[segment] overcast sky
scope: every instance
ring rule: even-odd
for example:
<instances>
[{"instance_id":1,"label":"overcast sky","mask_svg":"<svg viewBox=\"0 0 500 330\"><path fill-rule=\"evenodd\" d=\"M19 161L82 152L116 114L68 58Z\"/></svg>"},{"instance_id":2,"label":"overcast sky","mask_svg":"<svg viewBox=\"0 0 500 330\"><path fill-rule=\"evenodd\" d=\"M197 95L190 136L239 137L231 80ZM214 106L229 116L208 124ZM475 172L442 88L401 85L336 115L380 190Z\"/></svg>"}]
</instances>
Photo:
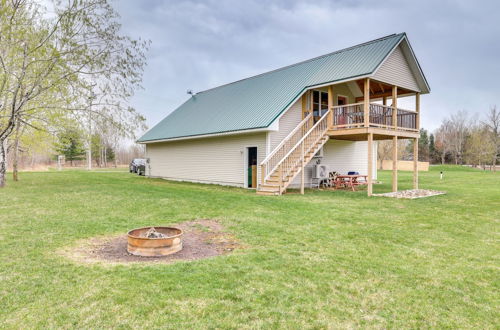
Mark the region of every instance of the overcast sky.
<instances>
[{"instance_id":1,"label":"overcast sky","mask_svg":"<svg viewBox=\"0 0 500 330\"><path fill-rule=\"evenodd\" d=\"M132 102L135 107L147 117L149 127L153 126L187 99L186 89L199 91L281 67L393 33L406 32L431 88L431 94L422 96L422 127L434 130L443 118L456 111L464 109L471 113L484 114L491 105L500 103L500 1L391 1L335 1L251 0L247 1L215 0L202 1L166 0L116 0L114 4L122 17L123 29L126 34L151 40L152 44L144 77L144 91L138 91Z\"/></svg>"}]
</instances>

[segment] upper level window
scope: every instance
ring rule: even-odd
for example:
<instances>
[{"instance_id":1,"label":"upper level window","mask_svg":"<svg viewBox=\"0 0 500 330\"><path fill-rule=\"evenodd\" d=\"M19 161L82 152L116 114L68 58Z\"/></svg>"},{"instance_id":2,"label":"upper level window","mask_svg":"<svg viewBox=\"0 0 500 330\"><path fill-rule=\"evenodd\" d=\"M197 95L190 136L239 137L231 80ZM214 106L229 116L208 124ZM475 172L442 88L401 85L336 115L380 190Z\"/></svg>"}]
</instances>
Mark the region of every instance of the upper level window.
<instances>
[{"instance_id":1,"label":"upper level window","mask_svg":"<svg viewBox=\"0 0 500 330\"><path fill-rule=\"evenodd\" d=\"M316 117L320 117L324 115L328 110L328 94L329 93L320 91L314 90L313 89L312 96L312 101L313 116Z\"/></svg>"}]
</instances>

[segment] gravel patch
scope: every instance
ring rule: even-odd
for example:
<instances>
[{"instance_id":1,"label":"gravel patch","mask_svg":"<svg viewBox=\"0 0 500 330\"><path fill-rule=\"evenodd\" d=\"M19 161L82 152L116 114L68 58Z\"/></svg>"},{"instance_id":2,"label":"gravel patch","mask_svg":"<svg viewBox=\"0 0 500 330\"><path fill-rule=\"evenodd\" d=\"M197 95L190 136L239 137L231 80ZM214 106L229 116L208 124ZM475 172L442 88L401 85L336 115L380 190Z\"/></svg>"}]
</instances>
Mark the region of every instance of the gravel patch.
<instances>
[{"instance_id":1,"label":"gravel patch","mask_svg":"<svg viewBox=\"0 0 500 330\"><path fill-rule=\"evenodd\" d=\"M373 196L377 196L397 198L413 199L420 198L429 197L433 196L446 194L446 192L426 189L413 189L411 190L405 190L394 192L375 194L373 194Z\"/></svg>"}]
</instances>

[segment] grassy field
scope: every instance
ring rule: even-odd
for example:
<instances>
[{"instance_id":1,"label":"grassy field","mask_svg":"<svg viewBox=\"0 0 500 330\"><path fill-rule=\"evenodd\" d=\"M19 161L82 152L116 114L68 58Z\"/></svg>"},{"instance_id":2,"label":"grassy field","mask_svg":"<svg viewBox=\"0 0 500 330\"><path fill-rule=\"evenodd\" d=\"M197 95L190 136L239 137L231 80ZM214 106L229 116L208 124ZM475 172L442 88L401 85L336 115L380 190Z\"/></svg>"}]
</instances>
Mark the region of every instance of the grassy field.
<instances>
[{"instance_id":1,"label":"grassy field","mask_svg":"<svg viewBox=\"0 0 500 330\"><path fill-rule=\"evenodd\" d=\"M0 328L96 327L247 328L271 327L308 328L369 327L374 328L499 328L499 264L500 174L455 167L434 167L429 173L421 173L421 187L448 191L447 195L415 200L398 200L380 197L366 198L366 192L310 192L304 196L293 194L280 197L256 196L254 192L241 189L173 182L136 176L123 172L93 172L77 171L22 173L20 182L11 182L0 193ZM217 219L247 247L229 255L192 262L181 262L170 265L95 265L79 264L53 252L74 244L81 239L108 234L123 233L134 227L162 224L173 224L199 218ZM390 172L380 172L379 177L384 183L374 187L375 192L390 191ZM400 189L411 188L411 173L400 173ZM439 180L439 170L445 170L445 180Z\"/></svg>"}]
</instances>

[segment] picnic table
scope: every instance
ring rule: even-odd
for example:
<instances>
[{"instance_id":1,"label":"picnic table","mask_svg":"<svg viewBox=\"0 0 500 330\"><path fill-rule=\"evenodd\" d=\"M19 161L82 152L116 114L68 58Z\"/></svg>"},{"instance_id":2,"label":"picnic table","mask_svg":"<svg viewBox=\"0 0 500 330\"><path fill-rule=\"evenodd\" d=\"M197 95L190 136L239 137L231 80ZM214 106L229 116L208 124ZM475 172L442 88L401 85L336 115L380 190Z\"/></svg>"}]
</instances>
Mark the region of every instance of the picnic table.
<instances>
[{"instance_id":1,"label":"picnic table","mask_svg":"<svg viewBox=\"0 0 500 330\"><path fill-rule=\"evenodd\" d=\"M333 180L333 185L336 189L343 188L351 188L353 192L354 191L356 186L369 184L368 183L367 178L369 176L365 175L361 175L355 174L357 175L340 175L336 176Z\"/></svg>"}]
</instances>

